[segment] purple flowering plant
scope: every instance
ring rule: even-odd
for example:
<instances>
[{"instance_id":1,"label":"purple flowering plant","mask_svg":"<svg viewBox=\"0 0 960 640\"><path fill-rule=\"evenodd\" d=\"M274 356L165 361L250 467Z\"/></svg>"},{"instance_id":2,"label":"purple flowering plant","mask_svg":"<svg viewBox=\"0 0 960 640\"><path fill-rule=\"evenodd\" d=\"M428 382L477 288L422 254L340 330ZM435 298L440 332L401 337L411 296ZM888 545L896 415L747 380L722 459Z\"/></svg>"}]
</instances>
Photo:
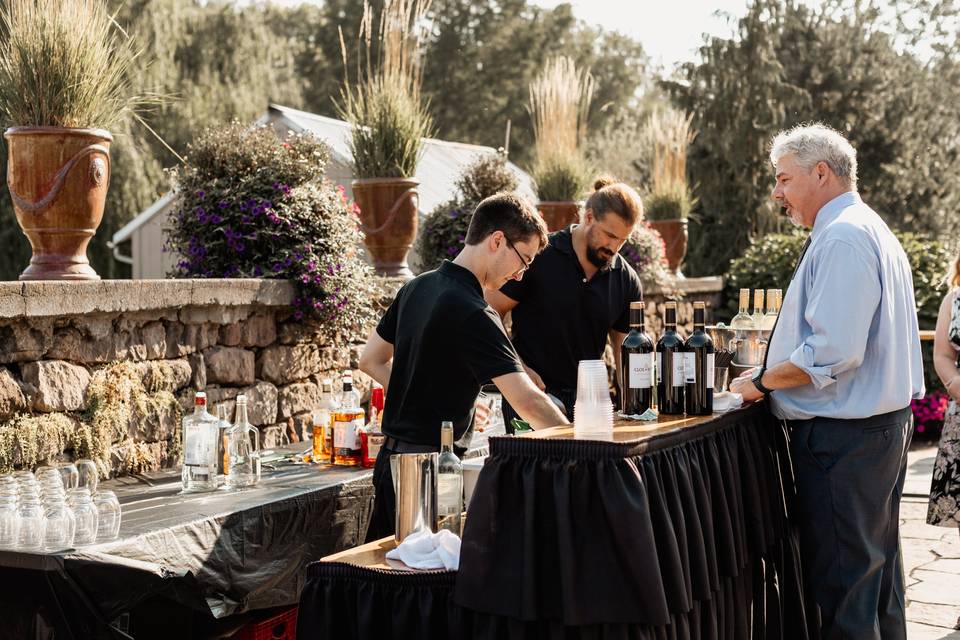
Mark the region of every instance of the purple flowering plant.
<instances>
[{"instance_id":1,"label":"purple flowering plant","mask_svg":"<svg viewBox=\"0 0 960 640\"><path fill-rule=\"evenodd\" d=\"M624 258L633 266L644 285L651 284L664 288L668 287L670 282L665 244L661 236L645 219L635 229L620 251L620 255Z\"/></svg>"},{"instance_id":2,"label":"purple flowering plant","mask_svg":"<svg viewBox=\"0 0 960 640\"><path fill-rule=\"evenodd\" d=\"M323 178L329 151L325 144L310 136L290 135L281 140L271 128L251 128L235 123L206 131L189 145L186 164L175 172L178 199L168 228L166 249L179 257L171 276L186 278L268 278L292 280L298 287L293 314L296 319L315 324L320 335L329 339L361 337L373 319L373 274L357 252L361 238L356 204L349 201L343 188Z\"/></svg>"}]
</instances>

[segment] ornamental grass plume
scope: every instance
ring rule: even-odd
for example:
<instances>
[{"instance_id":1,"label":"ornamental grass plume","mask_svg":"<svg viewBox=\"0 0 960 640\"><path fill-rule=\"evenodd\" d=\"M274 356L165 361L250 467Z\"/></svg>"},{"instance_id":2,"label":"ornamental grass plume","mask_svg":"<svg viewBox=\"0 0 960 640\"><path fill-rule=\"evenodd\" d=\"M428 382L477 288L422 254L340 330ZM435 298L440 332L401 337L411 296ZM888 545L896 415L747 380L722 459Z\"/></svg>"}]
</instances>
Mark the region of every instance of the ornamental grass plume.
<instances>
[{"instance_id":1,"label":"ornamental grass plume","mask_svg":"<svg viewBox=\"0 0 960 640\"><path fill-rule=\"evenodd\" d=\"M687 219L696 202L687 181L686 166L688 149L698 134L692 128L692 114L688 115L672 109L667 110L654 112L647 123L643 137L651 149L652 165L651 188L644 200L646 217L652 220Z\"/></svg>"},{"instance_id":2,"label":"ornamental grass plume","mask_svg":"<svg viewBox=\"0 0 960 640\"><path fill-rule=\"evenodd\" d=\"M587 121L594 88L594 80L588 69L578 69L572 58L564 56L549 59L544 68L530 84L528 108L534 127L534 162L532 171L540 201L571 201L580 199L591 177L591 169L581 148L587 132Z\"/></svg>"},{"instance_id":3,"label":"ornamental grass plume","mask_svg":"<svg viewBox=\"0 0 960 640\"><path fill-rule=\"evenodd\" d=\"M6 126L54 126L76 128L111 128L129 114L139 120L138 112L164 101L163 97L153 94L137 95L131 85L134 63L141 52L109 13L104 0L4 0L0 12L0 116Z\"/></svg>"},{"instance_id":4,"label":"ornamental grass plume","mask_svg":"<svg viewBox=\"0 0 960 640\"><path fill-rule=\"evenodd\" d=\"M353 158L354 178L412 177L415 173L422 148L422 139L433 135L433 120L421 95L423 54L423 39L427 32L426 15L432 0L386 0L380 15L376 34L373 28L373 14L369 3L365 1L356 55L356 83L345 78L337 108L341 117L353 126L349 145ZM346 51L341 32L341 50L345 69L349 69Z\"/></svg>"}]
</instances>

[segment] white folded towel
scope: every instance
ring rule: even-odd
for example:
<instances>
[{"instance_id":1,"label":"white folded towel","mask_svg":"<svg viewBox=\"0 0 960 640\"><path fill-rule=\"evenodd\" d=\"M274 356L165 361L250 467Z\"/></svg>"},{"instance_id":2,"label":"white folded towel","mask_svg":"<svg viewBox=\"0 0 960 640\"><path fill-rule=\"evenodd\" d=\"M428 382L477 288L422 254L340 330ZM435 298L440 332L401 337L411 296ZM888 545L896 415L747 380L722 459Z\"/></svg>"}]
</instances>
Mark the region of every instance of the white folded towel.
<instances>
[{"instance_id":1,"label":"white folded towel","mask_svg":"<svg viewBox=\"0 0 960 640\"><path fill-rule=\"evenodd\" d=\"M724 412L737 409L741 407L743 403L743 398L741 394L730 392L724 392L720 393L714 393L713 406L715 412Z\"/></svg>"},{"instance_id":2,"label":"white folded towel","mask_svg":"<svg viewBox=\"0 0 960 640\"><path fill-rule=\"evenodd\" d=\"M444 528L435 533L428 530L423 530L412 534L405 538L399 546L387 552L386 557L393 560L398 560L410 567L416 569L435 569L458 570L461 541L460 537Z\"/></svg>"}]
</instances>

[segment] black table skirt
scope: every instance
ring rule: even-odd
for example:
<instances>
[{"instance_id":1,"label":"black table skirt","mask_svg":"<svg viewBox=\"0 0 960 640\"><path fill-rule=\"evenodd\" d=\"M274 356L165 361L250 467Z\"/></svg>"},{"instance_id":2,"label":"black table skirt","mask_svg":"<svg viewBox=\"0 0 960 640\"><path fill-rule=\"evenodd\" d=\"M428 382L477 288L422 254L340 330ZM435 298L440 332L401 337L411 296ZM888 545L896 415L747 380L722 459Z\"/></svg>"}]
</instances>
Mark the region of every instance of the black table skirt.
<instances>
[{"instance_id":1,"label":"black table skirt","mask_svg":"<svg viewBox=\"0 0 960 640\"><path fill-rule=\"evenodd\" d=\"M763 406L754 406L677 433L631 443L509 438L490 439L491 456L481 473L468 512L459 573L442 572L408 575L328 563L312 564L301 600L299 639L344 637L688 639L763 638L810 638L804 603L798 551L787 520L785 489L792 488L782 429Z\"/></svg>"}]
</instances>

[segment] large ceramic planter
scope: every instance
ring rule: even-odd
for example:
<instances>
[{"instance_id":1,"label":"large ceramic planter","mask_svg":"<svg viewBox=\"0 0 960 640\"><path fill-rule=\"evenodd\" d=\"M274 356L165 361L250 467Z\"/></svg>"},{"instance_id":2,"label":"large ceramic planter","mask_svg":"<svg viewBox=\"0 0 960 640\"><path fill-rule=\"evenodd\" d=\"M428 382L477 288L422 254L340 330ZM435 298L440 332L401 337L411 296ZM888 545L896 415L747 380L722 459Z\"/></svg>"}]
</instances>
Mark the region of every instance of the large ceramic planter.
<instances>
[{"instance_id":1,"label":"large ceramic planter","mask_svg":"<svg viewBox=\"0 0 960 640\"><path fill-rule=\"evenodd\" d=\"M686 254L688 241L688 227L686 219L674 219L672 220L650 220L650 225L659 232L664 241L669 270L673 275L681 276L680 267Z\"/></svg>"},{"instance_id":2,"label":"large ceramic planter","mask_svg":"<svg viewBox=\"0 0 960 640\"><path fill-rule=\"evenodd\" d=\"M377 273L384 276L412 278L413 274L407 263L408 254L416 237L418 222L418 180L404 178L356 179L352 184L354 199L359 207L365 245Z\"/></svg>"},{"instance_id":3,"label":"large ceramic planter","mask_svg":"<svg viewBox=\"0 0 960 640\"><path fill-rule=\"evenodd\" d=\"M565 228L574 223L579 222L579 215L580 203L573 201L540 201L537 206L549 232L557 231Z\"/></svg>"},{"instance_id":4,"label":"large ceramic planter","mask_svg":"<svg viewBox=\"0 0 960 640\"><path fill-rule=\"evenodd\" d=\"M74 129L54 127L12 127L4 133L8 149L7 182L18 221L32 248L31 263L20 276L20 280L99 280L98 276L90 265L86 255L88 245L101 222L111 172L109 150L113 138L109 132L97 129Z\"/></svg>"}]
</instances>

